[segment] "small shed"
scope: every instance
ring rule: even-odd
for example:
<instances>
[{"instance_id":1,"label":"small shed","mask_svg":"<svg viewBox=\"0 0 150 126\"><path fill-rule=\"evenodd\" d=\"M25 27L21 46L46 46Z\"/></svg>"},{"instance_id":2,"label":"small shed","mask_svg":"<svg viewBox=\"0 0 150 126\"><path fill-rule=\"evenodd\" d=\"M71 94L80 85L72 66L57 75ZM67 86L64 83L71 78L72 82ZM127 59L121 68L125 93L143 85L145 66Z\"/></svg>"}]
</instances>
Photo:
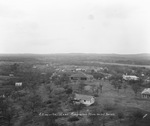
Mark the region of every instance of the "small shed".
<instances>
[{"instance_id":1,"label":"small shed","mask_svg":"<svg viewBox=\"0 0 150 126\"><path fill-rule=\"evenodd\" d=\"M150 99L150 88L146 88L142 91L141 96L142 94L142 98Z\"/></svg>"},{"instance_id":2,"label":"small shed","mask_svg":"<svg viewBox=\"0 0 150 126\"><path fill-rule=\"evenodd\" d=\"M22 82L17 82L16 81L15 86L21 87L19 86L22 86Z\"/></svg>"}]
</instances>

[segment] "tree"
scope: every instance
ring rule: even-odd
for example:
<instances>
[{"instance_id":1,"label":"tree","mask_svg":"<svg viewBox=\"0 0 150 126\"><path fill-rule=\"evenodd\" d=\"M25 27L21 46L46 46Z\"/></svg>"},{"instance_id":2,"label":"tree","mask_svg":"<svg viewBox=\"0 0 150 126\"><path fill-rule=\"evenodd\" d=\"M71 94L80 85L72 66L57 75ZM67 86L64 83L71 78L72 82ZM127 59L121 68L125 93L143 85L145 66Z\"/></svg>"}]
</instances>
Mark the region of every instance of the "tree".
<instances>
[{"instance_id":1,"label":"tree","mask_svg":"<svg viewBox=\"0 0 150 126\"><path fill-rule=\"evenodd\" d=\"M100 92L102 93L102 91L103 85L99 85Z\"/></svg>"},{"instance_id":2,"label":"tree","mask_svg":"<svg viewBox=\"0 0 150 126\"><path fill-rule=\"evenodd\" d=\"M119 89L123 88L122 87L121 83L115 80L113 80L111 84L113 85L116 90L117 88L118 93L119 93Z\"/></svg>"},{"instance_id":3,"label":"tree","mask_svg":"<svg viewBox=\"0 0 150 126\"><path fill-rule=\"evenodd\" d=\"M40 96L36 94L33 94L26 96L21 99L19 100L21 100L20 103L24 111L29 112L31 112L33 114L37 114L39 110L40 107L41 109L42 105L42 100Z\"/></svg>"},{"instance_id":4,"label":"tree","mask_svg":"<svg viewBox=\"0 0 150 126\"><path fill-rule=\"evenodd\" d=\"M96 87L92 85L91 88L92 92L95 93L96 88L94 88Z\"/></svg>"},{"instance_id":5,"label":"tree","mask_svg":"<svg viewBox=\"0 0 150 126\"><path fill-rule=\"evenodd\" d=\"M134 126L136 125L137 121L142 119L143 117L143 113L140 111L134 111L132 114L131 112L130 119L134 121L133 122Z\"/></svg>"},{"instance_id":6,"label":"tree","mask_svg":"<svg viewBox=\"0 0 150 126\"><path fill-rule=\"evenodd\" d=\"M11 96L14 92L13 87L11 88L5 88L1 90L0 91L0 92L6 96L7 97ZM11 87L11 86L10 85L10 87Z\"/></svg>"},{"instance_id":7,"label":"tree","mask_svg":"<svg viewBox=\"0 0 150 126\"><path fill-rule=\"evenodd\" d=\"M67 88L69 89L65 89L67 90L65 91L68 96L71 94L72 94L73 91L72 88Z\"/></svg>"},{"instance_id":8,"label":"tree","mask_svg":"<svg viewBox=\"0 0 150 126\"><path fill-rule=\"evenodd\" d=\"M117 83L117 84L118 94L119 92L119 91L122 87L121 83Z\"/></svg>"},{"instance_id":9,"label":"tree","mask_svg":"<svg viewBox=\"0 0 150 126\"><path fill-rule=\"evenodd\" d=\"M101 83L100 82L98 87L101 93L102 93L103 84Z\"/></svg>"},{"instance_id":10,"label":"tree","mask_svg":"<svg viewBox=\"0 0 150 126\"><path fill-rule=\"evenodd\" d=\"M93 125L95 123L99 123L100 119L99 121L100 117L101 116L97 115L101 113L101 111L99 107L94 107L93 109L92 107L91 114L90 116L89 114L90 121L91 119L91 124Z\"/></svg>"},{"instance_id":11,"label":"tree","mask_svg":"<svg viewBox=\"0 0 150 126\"><path fill-rule=\"evenodd\" d=\"M67 101L68 100L67 95L65 92L65 89L63 88L54 88L50 94L49 95L49 100L47 102L47 106L48 104L49 108L54 109L58 111L61 111L61 104Z\"/></svg>"},{"instance_id":12,"label":"tree","mask_svg":"<svg viewBox=\"0 0 150 126\"><path fill-rule=\"evenodd\" d=\"M122 82L122 75L121 74L117 74L115 73L114 75L109 78L109 80L116 81L118 81Z\"/></svg>"},{"instance_id":13,"label":"tree","mask_svg":"<svg viewBox=\"0 0 150 126\"><path fill-rule=\"evenodd\" d=\"M106 117L104 113L105 112L100 113L103 114L102 119L102 126L105 126L106 122Z\"/></svg>"},{"instance_id":14,"label":"tree","mask_svg":"<svg viewBox=\"0 0 150 126\"><path fill-rule=\"evenodd\" d=\"M117 89L117 82L114 80L112 80L111 82L111 86L112 84L114 88Z\"/></svg>"},{"instance_id":15,"label":"tree","mask_svg":"<svg viewBox=\"0 0 150 126\"><path fill-rule=\"evenodd\" d=\"M86 85L84 81L79 81L79 89L81 92L82 93L84 89L84 88Z\"/></svg>"},{"instance_id":16,"label":"tree","mask_svg":"<svg viewBox=\"0 0 150 126\"><path fill-rule=\"evenodd\" d=\"M55 99L56 99L61 102L65 102L67 99L67 94L65 93L65 89L63 88L56 88L54 89L53 89L52 93L50 95Z\"/></svg>"},{"instance_id":17,"label":"tree","mask_svg":"<svg viewBox=\"0 0 150 126\"><path fill-rule=\"evenodd\" d=\"M51 94L53 90L52 84L48 85L46 85L46 89L49 95L50 94Z\"/></svg>"},{"instance_id":18,"label":"tree","mask_svg":"<svg viewBox=\"0 0 150 126\"><path fill-rule=\"evenodd\" d=\"M81 103L79 104L73 104L72 109L73 107L73 111L76 111L79 115L80 111L85 107L85 105Z\"/></svg>"},{"instance_id":19,"label":"tree","mask_svg":"<svg viewBox=\"0 0 150 126\"><path fill-rule=\"evenodd\" d=\"M11 101L7 99L2 99L1 97L0 102L0 118L1 116L0 120L0 124L3 124L8 126L12 126L13 124L13 120L17 118L18 116L18 114L16 110Z\"/></svg>"},{"instance_id":20,"label":"tree","mask_svg":"<svg viewBox=\"0 0 150 126\"><path fill-rule=\"evenodd\" d=\"M63 73L61 77L60 76L60 81L67 84L70 80L66 73Z\"/></svg>"},{"instance_id":21,"label":"tree","mask_svg":"<svg viewBox=\"0 0 150 126\"><path fill-rule=\"evenodd\" d=\"M126 92L127 87L128 87L126 83L123 83L124 92Z\"/></svg>"},{"instance_id":22,"label":"tree","mask_svg":"<svg viewBox=\"0 0 150 126\"><path fill-rule=\"evenodd\" d=\"M76 125L76 121L79 121L79 118L75 116L71 117L68 119L68 121L73 123L74 126Z\"/></svg>"},{"instance_id":23,"label":"tree","mask_svg":"<svg viewBox=\"0 0 150 126\"><path fill-rule=\"evenodd\" d=\"M57 78L53 81L56 86L62 85L60 84L62 83L61 80L59 78Z\"/></svg>"},{"instance_id":24,"label":"tree","mask_svg":"<svg viewBox=\"0 0 150 126\"><path fill-rule=\"evenodd\" d=\"M78 117L74 116L70 118L69 117L68 121L73 122L74 121L78 121L80 119Z\"/></svg>"},{"instance_id":25,"label":"tree","mask_svg":"<svg viewBox=\"0 0 150 126\"><path fill-rule=\"evenodd\" d=\"M107 111L111 111L116 109L116 104L112 103L107 101L107 102L104 103L104 108L103 109Z\"/></svg>"},{"instance_id":26,"label":"tree","mask_svg":"<svg viewBox=\"0 0 150 126\"><path fill-rule=\"evenodd\" d=\"M136 97L139 90L140 90L140 86L137 84L132 84L132 90L133 90L135 94L135 98Z\"/></svg>"},{"instance_id":27,"label":"tree","mask_svg":"<svg viewBox=\"0 0 150 126\"><path fill-rule=\"evenodd\" d=\"M13 72L17 72L19 65L20 64L14 63L15 64L11 65L11 71Z\"/></svg>"},{"instance_id":28,"label":"tree","mask_svg":"<svg viewBox=\"0 0 150 126\"><path fill-rule=\"evenodd\" d=\"M95 92L96 94L94 95L99 96L99 89L97 88L96 87Z\"/></svg>"},{"instance_id":29,"label":"tree","mask_svg":"<svg viewBox=\"0 0 150 126\"><path fill-rule=\"evenodd\" d=\"M120 120L121 123L121 119L123 119L124 117L124 116L123 112L119 112L118 111L117 116Z\"/></svg>"},{"instance_id":30,"label":"tree","mask_svg":"<svg viewBox=\"0 0 150 126\"><path fill-rule=\"evenodd\" d=\"M105 77L102 73L101 73L94 72L93 74L92 72L93 77L96 79L101 79Z\"/></svg>"}]
</instances>

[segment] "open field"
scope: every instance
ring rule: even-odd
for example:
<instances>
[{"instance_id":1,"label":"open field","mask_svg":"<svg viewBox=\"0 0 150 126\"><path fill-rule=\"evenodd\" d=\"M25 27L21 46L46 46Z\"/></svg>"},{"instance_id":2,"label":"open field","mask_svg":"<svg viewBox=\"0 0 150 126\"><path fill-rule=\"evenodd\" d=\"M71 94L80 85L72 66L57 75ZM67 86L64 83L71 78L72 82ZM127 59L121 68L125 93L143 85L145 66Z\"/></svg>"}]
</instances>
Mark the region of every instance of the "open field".
<instances>
[{"instance_id":1,"label":"open field","mask_svg":"<svg viewBox=\"0 0 150 126\"><path fill-rule=\"evenodd\" d=\"M121 66L134 67L144 67L150 69L150 65L142 65L130 64L116 63L112 63L102 62L90 61L91 62L86 61L85 63L92 63L103 64L110 65L114 66L112 65L117 66Z\"/></svg>"}]
</instances>

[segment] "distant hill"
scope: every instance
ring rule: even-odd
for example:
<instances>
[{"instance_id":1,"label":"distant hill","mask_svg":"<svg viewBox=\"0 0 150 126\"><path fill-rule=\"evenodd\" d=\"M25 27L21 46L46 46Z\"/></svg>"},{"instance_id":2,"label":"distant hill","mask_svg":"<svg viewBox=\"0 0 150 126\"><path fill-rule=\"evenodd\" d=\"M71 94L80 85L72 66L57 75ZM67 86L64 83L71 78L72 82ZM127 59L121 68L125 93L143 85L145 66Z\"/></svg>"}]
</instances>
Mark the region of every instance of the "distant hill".
<instances>
[{"instance_id":1,"label":"distant hill","mask_svg":"<svg viewBox=\"0 0 150 126\"><path fill-rule=\"evenodd\" d=\"M97 61L101 62L116 63L128 64L143 65L150 65L150 54L145 53L137 54L100 54L76 53L62 53L58 54L0 54L0 61L15 61L13 62L22 61L22 62L29 61L35 61L35 60L43 62L45 61L46 62L52 61L57 62L68 62L73 63L73 62L90 61Z\"/></svg>"}]
</instances>

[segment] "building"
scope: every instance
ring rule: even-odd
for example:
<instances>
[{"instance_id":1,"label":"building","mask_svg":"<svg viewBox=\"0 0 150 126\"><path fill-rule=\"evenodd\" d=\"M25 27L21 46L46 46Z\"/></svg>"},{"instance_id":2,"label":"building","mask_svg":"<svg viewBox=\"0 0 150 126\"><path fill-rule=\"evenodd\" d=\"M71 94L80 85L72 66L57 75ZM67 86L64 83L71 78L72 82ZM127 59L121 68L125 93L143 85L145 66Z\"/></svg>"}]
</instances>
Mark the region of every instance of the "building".
<instances>
[{"instance_id":1,"label":"building","mask_svg":"<svg viewBox=\"0 0 150 126\"><path fill-rule=\"evenodd\" d=\"M89 81L93 80L93 76L91 75L90 75L83 73L77 73L70 76L70 78L71 81L79 81L86 80L84 81L89 80Z\"/></svg>"},{"instance_id":2,"label":"building","mask_svg":"<svg viewBox=\"0 0 150 126\"><path fill-rule=\"evenodd\" d=\"M142 91L141 96L142 94L142 98L145 98L148 99L146 98L150 99L150 88L146 88Z\"/></svg>"},{"instance_id":3,"label":"building","mask_svg":"<svg viewBox=\"0 0 150 126\"><path fill-rule=\"evenodd\" d=\"M9 74L10 77L14 77L14 74Z\"/></svg>"},{"instance_id":4,"label":"building","mask_svg":"<svg viewBox=\"0 0 150 126\"><path fill-rule=\"evenodd\" d=\"M78 104L79 103L80 105L80 103L85 105L88 106L92 105L95 101L94 97L89 95L76 94L75 93L74 102Z\"/></svg>"},{"instance_id":5,"label":"building","mask_svg":"<svg viewBox=\"0 0 150 126\"><path fill-rule=\"evenodd\" d=\"M22 82L17 82L16 81L15 86L19 86L17 87L22 86Z\"/></svg>"},{"instance_id":6,"label":"building","mask_svg":"<svg viewBox=\"0 0 150 126\"><path fill-rule=\"evenodd\" d=\"M140 78L134 75L124 75L122 76L124 80L138 80Z\"/></svg>"}]
</instances>

